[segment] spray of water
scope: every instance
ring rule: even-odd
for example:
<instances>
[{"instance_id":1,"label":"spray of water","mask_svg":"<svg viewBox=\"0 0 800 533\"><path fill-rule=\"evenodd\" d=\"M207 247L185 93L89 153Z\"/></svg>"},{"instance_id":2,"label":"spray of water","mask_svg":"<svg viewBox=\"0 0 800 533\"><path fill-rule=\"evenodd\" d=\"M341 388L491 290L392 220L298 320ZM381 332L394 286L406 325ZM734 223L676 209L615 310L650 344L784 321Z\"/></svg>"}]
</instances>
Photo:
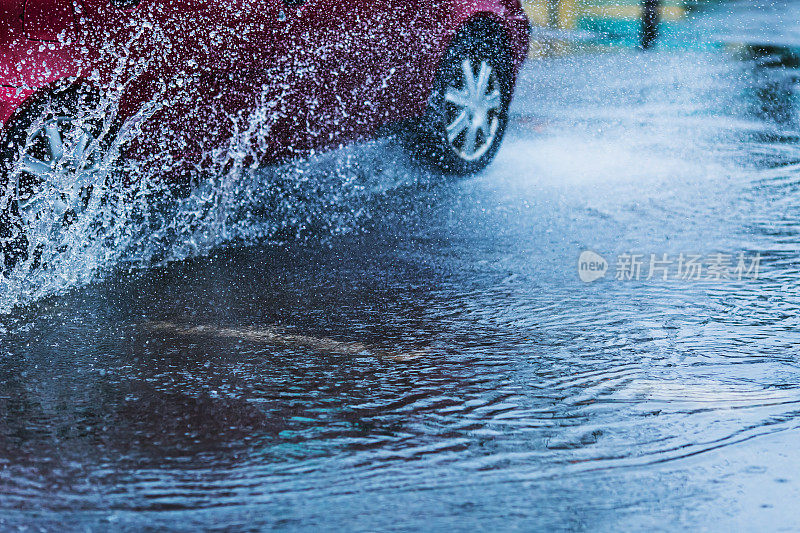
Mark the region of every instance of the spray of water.
<instances>
[{"instance_id":1,"label":"spray of water","mask_svg":"<svg viewBox=\"0 0 800 533\"><path fill-rule=\"evenodd\" d=\"M377 20L374 25L356 25L358 38L341 39L335 27L325 39L298 29L295 47L277 59L255 104L244 111L225 112L226 105L220 100L207 124L210 143L201 144L199 163L186 173L185 162L171 154L194 148L184 136L143 156L140 149L128 149L147 137L170 139L170 121L159 121L161 111L204 113L195 106L202 88L203 65L192 59L175 72L175 52L202 57L212 49L184 51L187 36L199 31L217 45L241 42L242 27L221 28L226 34L205 35L205 29L187 19L185 27L170 33L141 14L142 22L121 18L118 26L98 27L76 6L77 33L58 36L64 47L79 47L88 64L110 66L104 74L91 67L81 75L94 87L106 87L94 107L81 111L74 121L79 129L86 123L103 125L90 147L95 150L89 200L79 216L67 224L35 224L25 229L27 255L0 275L0 314L7 314L16 307L87 284L117 267L135 268L202 255L227 244L250 245L258 242L327 239L359 229L373 215L371 199L404 185L428 179L390 139L375 140L317 153L266 168L254 164L274 140L270 133L277 124L293 117L292 98L282 94L294 90L285 75L288 71L300 81L314 78L319 62L331 57L346 57L358 39L376 49L396 47L396 39L411 39L390 30L411 24L423 27L427 19ZM358 120L347 112L353 101L370 104L385 98L389 80L396 74L394 67L382 78L367 78L363 87L323 87L318 95L315 84L307 84L304 104L314 116L315 124L296 124L312 133L322 125ZM117 119L128 89L145 86L148 72L171 72L168 77L156 81L148 101L137 112L120 123ZM45 126L46 114L27 129L28 141L20 145L11 173L22 171L27 147ZM179 192L163 178L174 172L188 174L193 187ZM13 180L8 180L0 194L0 209L18 200ZM16 67L37 72L47 68L24 57ZM338 105L322 105L326 93L335 93ZM50 205L59 201L57 192L45 202ZM353 73L343 72L336 79L346 80ZM434 43L434 36L420 41Z\"/></svg>"},{"instance_id":2,"label":"spray of water","mask_svg":"<svg viewBox=\"0 0 800 533\"><path fill-rule=\"evenodd\" d=\"M0 279L0 313L7 314L15 308L90 283L116 267L137 268L209 254L213 250L232 243L245 246L261 243L328 239L357 230L372 216L370 199L426 177L412 166L406 154L390 139L379 139L320 153L269 167L255 165L258 144L269 138L269 130L276 117L275 103L263 99L249 116L229 117L235 126L227 141L206 153L192 175L194 183L188 193L180 194L161 178L167 164L152 165L152 161L134 160L123 156L126 147L140 136L144 125L162 104L158 97L121 125L96 167L95 186L85 212L55 238L52 226L27 228L29 255ZM118 104L114 96L108 96L92 112L109 124ZM105 125L98 142L111 133ZM35 123L29 130L29 137L42 125Z\"/></svg>"}]
</instances>

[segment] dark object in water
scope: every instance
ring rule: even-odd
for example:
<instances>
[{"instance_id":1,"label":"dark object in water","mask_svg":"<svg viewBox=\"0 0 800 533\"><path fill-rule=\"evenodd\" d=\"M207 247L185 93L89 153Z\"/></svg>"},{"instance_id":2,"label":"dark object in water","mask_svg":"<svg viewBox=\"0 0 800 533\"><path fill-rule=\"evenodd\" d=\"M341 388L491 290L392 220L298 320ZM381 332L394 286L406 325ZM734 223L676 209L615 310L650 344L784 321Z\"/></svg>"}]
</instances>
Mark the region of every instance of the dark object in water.
<instances>
[{"instance_id":1,"label":"dark object in water","mask_svg":"<svg viewBox=\"0 0 800 533\"><path fill-rule=\"evenodd\" d=\"M641 47L646 50L652 48L656 41L658 36L659 12L660 0L643 0L642 13Z\"/></svg>"}]
</instances>

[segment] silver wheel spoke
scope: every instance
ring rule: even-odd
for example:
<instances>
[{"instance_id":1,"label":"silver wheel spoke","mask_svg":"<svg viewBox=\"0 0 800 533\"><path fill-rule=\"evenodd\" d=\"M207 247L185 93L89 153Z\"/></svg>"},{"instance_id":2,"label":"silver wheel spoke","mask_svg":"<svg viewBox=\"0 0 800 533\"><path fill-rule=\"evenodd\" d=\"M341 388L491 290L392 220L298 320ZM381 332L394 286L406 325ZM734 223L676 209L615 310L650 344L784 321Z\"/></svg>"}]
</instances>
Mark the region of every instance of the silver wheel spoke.
<instances>
[{"instance_id":1,"label":"silver wheel spoke","mask_svg":"<svg viewBox=\"0 0 800 533\"><path fill-rule=\"evenodd\" d=\"M493 138L496 133L499 122L495 116L491 121L487 120L483 126L482 131L487 139Z\"/></svg>"},{"instance_id":2,"label":"silver wheel spoke","mask_svg":"<svg viewBox=\"0 0 800 533\"><path fill-rule=\"evenodd\" d=\"M462 110L456 119L451 124L447 126L448 141L452 144L458 136L462 132L470 126L470 122L468 116L467 110Z\"/></svg>"},{"instance_id":3,"label":"silver wheel spoke","mask_svg":"<svg viewBox=\"0 0 800 533\"><path fill-rule=\"evenodd\" d=\"M64 151L63 148L63 142L57 121L52 121L45 125L45 134L47 138L50 155L53 161L59 161L63 156Z\"/></svg>"},{"instance_id":4,"label":"silver wheel spoke","mask_svg":"<svg viewBox=\"0 0 800 533\"><path fill-rule=\"evenodd\" d=\"M484 98L484 104L487 110L495 110L499 108L501 104L501 96L499 90L495 90Z\"/></svg>"},{"instance_id":5,"label":"silver wheel spoke","mask_svg":"<svg viewBox=\"0 0 800 533\"><path fill-rule=\"evenodd\" d=\"M477 141L478 128L471 123L470 124L467 133L465 134L465 138L463 146L463 150L466 155L471 156L475 153L475 149Z\"/></svg>"},{"instance_id":6,"label":"silver wheel spoke","mask_svg":"<svg viewBox=\"0 0 800 533\"><path fill-rule=\"evenodd\" d=\"M49 180L53 174L53 170L49 164L43 161L33 158L29 156L25 156L22 160L20 167L21 171L35 176L44 180Z\"/></svg>"},{"instance_id":7,"label":"silver wheel spoke","mask_svg":"<svg viewBox=\"0 0 800 533\"><path fill-rule=\"evenodd\" d=\"M475 94L481 96L485 95L488 85L489 78L491 74L492 70L490 66L485 62L487 61L482 61L476 83L476 89Z\"/></svg>"},{"instance_id":8,"label":"silver wheel spoke","mask_svg":"<svg viewBox=\"0 0 800 533\"><path fill-rule=\"evenodd\" d=\"M57 219L55 222L59 222L60 220L71 206L69 201L70 200L66 201L60 197L53 200L52 206L53 204L53 211L56 215Z\"/></svg>"},{"instance_id":9,"label":"silver wheel spoke","mask_svg":"<svg viewBox=\"0 0 800 533\"><path fill-rule=\"evenodd\" d=\"M487 119L484 119L477 127L476 131L482 133L486 139L489 137L490 129L490 125Z\"/></svg>"},{"instance_id":10,"label":"silver wheel spoke","mask_svg":"<svg viewBox=\"0 0 800 533\"><path fill-rule=\"evenodd\" d=\"M473 71L472 64L470 59L465 59L462 63L462 69L465 80L465 88L468 95L473 96L478 93L477 92L475 76Z\"/></svg>"},{"instance_id":11,"label":"silver wheel spoke","mask_svg":"<svg viewBox=\"0 0 800 533\"><path fill-rule=\"evenodd\" d=\"M84 158L86 149L92 140L92 136L87 131L83 130L82 131L81 135L75 146L74 152L74 156L75 160L78 164L82 163Z\"/></svg>"},{"instance_id":12,"label":"silver wheel spoke","mask_svg":"<svg viewBox=\"0 0 800 533\"><path fill-rule=\"evenodd\" d=\"M454 104L461 107L467 107L469 104L469 95L464 93L463 91L458 90L448 86L445 96L445 100Z\"/></svg>"}]
</instances>

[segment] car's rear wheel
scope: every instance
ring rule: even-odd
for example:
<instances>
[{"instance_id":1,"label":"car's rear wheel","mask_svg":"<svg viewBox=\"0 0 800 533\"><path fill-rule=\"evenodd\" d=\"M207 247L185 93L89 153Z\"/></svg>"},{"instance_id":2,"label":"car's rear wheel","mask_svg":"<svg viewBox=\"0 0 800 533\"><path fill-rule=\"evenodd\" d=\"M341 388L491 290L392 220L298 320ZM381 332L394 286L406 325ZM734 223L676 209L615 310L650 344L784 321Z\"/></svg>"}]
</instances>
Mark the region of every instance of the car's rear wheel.
<instances>
[{"instance_id":1,"label":"car's rear wheel","mask_svg":"<svg viewBox=\"0 0 800 533\"><path fill-rule=\"evenodd\" d=\"M462 175L475 173L483 169L492 161L500 147L508 120L508 109L511 98L511 83L508 56L501 33L489 23L469 25L454 39L439 68L426 112L413 129L411 141L413 151L445 173Z\"/></svg>"},{"instance_id":2,"label":"car's rear wheel","mask_svg":"<svg viewBox=\"0 0 800 533\"><path fill-rule=\"evenodd\" d=\"M37 253L45 245L55 250L62 249L71 237L70 230L83 222L93 202L97 201L105 184L104 173L101 169L107 144L102 142L103 133L102 120L90 112L96 108L96 98L89 94L73 90L59 92L34 104L12 124L5 139L0 177L3 187L0 202L0 269L7 272L26 260L35 266Z\"/></svg>"}]
</instances>

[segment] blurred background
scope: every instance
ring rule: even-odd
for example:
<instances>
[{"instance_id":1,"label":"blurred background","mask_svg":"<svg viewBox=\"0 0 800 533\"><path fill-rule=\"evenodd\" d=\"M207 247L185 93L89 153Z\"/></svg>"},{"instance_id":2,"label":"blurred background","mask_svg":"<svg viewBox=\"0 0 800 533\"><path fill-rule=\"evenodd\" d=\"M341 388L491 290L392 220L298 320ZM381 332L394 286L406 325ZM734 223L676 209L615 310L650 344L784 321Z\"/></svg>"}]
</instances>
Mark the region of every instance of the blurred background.
<instances>
[{"instance_id":1,"label":"blurred background","mask_svg":"<svg viewBox=\"0 0 800 533\"><path fill-rule=\"evenodd\" d=\"M647 23L657 25L657 37L661 46L679 47L686 46L686 22L710 10L727 8L732 4L740 4L736 8L748 7L758 9L758 2L732 2L728 0L524 0L523 5L534 27L530 54L535 57L551 54L560 54L575 51L576 47L631 46L641 46L645 37ZM651 46L653 42L644 42L645 46Z\"/></svg>"}]
</instances>

